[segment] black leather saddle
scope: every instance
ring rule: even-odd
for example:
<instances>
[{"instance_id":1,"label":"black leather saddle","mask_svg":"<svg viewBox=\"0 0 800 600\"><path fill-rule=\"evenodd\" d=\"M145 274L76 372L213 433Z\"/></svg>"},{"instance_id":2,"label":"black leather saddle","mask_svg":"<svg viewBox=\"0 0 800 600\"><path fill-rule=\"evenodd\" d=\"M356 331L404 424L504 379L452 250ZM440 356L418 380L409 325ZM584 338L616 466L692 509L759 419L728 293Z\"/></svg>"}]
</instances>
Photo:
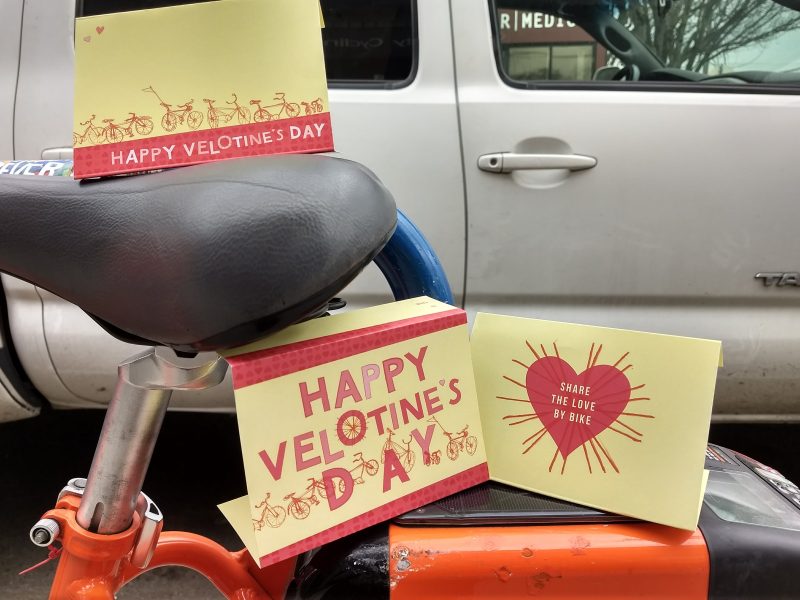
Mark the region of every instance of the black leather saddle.
<instances>
[{"instance_id":1,"label":"black leather saddle","mask_svg":"<svg viewBox=\"0 0 800 600\"><path fill-rule=\"evenodd\" d=\"M112 334L129 342L166 345L185 352L222 349L247 343L317 312L370 262L394 232L397 211L391 195L372 173L357 163L331 157L300 155L250 158L212 163L139 176L114 178L83 184L61 177L0 176L0 270L45 288L82 308Z\"/></svg>"}]
</instances>

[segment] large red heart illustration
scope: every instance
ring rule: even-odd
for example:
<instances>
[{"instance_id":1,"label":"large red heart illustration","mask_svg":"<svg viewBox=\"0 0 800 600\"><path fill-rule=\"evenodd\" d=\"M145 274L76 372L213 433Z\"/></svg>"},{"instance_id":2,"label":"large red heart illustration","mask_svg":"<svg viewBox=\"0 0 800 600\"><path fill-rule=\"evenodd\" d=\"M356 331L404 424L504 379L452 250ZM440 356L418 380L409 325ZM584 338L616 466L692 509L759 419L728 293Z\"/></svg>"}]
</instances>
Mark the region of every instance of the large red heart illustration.
<instances>
[{"instance_id":1,"label":"large red heart illustration","mask_svg":"<svg viewBox=\"0 0 800 600\"><path fill-rule=\"evenodd\" d=\"M568 363L559 357L547 356L537 360L529 367L526 377L526 387L529 400L541 422L553 439L564 459L573 451L608 428L620 415L630 400L631 388L629 381L622 371L611 365L594 365L578 375Z\"/></svg>"}]
</instances>

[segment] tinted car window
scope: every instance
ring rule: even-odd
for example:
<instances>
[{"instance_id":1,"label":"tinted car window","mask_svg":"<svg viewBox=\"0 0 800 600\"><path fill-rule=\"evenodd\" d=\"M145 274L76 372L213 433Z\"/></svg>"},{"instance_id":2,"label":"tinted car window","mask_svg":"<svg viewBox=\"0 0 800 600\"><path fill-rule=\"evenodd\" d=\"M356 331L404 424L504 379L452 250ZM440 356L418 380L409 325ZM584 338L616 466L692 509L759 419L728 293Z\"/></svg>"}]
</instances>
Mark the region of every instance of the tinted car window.
<instances>
[{"instance_id":1,"label":"tinted car window","mask_svg":"<svg viewBox=\"0 0 800 600\"><path fill-rule=\"evenodd\" d=\"M413 4L412 0L373 0L369 2L362 0L323 0L322 5L325 22L323 40L327 72L330 81L377 82L402 82L412 78L415 63L416 37Z\"/></svg>"},{"instance_id":2,"label":"tinted car window","mask_svg":"<svg viewBox=\"0 0 800 600\"><path fill-rule=\"evenodd\" d=\"M413 78L416 61L416 29L414 0L321 0L325 24L322 35L328 82L338 86L359 85L397 86ZM199 0L77 0L77 16L85 16L193 3Z\"/></svg>"},{"instance_id":3,"label":"tinted car window","mask_svg":"<svg viewBox=\"0 0 800 600\"><path fill-rule=\"evenodd\" d=\"M87 16L112 13L180 5L204 2L213 0L77 0L77 16Z\"/></svg>"}]
</instances>

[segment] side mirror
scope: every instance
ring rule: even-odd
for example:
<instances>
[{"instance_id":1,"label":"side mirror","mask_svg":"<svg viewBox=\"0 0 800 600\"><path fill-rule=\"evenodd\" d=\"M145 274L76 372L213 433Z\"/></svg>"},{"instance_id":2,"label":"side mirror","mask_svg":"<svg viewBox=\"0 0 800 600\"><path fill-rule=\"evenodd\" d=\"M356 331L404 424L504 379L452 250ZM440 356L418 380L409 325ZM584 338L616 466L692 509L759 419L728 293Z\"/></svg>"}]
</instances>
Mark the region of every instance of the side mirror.
<instances>
[{"instance_id":1,"label":"side mirror","mask_svg":"<svg viewBox=\"0 0 800 600\"><path fill-rule=\"evenodd\" d=\"M601 81L612 81L615 75L621 71L621 67L611 66L605 66L607 67L602 67L596 70L592 76L592 80Z\"/></svg>"}]
</instances>

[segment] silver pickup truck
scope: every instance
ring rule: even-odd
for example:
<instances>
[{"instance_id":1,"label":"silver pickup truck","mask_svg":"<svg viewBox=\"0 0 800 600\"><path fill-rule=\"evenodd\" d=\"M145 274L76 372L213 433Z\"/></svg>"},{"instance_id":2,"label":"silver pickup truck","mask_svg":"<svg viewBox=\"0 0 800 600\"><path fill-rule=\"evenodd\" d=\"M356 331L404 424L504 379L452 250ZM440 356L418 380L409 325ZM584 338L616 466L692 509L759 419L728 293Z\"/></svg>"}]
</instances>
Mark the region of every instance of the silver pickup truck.
<instances>
[{"instance_id":1,"label":"silver pickup truck","mask_svg":"<svg viewBox=\"0 0 800 600\"><path fill-rule=\"evenodd\" d=\"M439 253L459 302L471 313L486 311L723 340L725 367L720 370L715 402L716 420L800 419L800 205L798 201L800 141L800 0L321 0L327 28L323 32L336 150L372 168L394 193L401 208L421 227ZM89 316L47 291L3 274L0 306L0 421L34 416L46 402L56 408L103 407L110 398L118 362L139 349L109 337ZM0 24L0 158L31 159L69 157L72 137L73 19L77 16L182 3L168 0L3 0ZM343 294L354 306L388 299L388 287L375 270L366 272ZM232 410L232 395L217 391L173 400L173 409Z\"/></svg>"}]
</instances>

